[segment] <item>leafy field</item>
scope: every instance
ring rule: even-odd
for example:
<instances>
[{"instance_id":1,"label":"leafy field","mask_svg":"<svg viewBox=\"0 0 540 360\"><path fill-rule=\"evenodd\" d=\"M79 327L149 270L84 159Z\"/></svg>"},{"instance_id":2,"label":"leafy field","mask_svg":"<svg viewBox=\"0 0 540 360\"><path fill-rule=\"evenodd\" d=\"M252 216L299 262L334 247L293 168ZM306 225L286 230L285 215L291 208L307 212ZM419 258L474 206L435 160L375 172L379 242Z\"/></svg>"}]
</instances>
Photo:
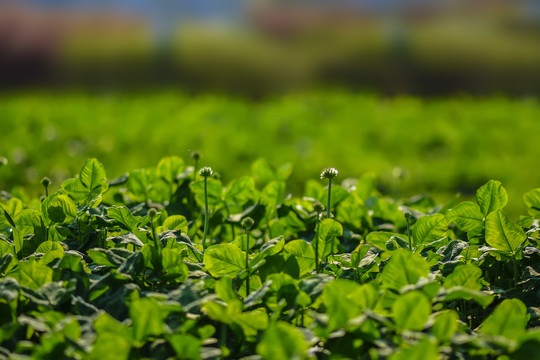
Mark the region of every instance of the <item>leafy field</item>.
<instances>
[{"instance_id":1,"label":"leafy field","mask_svg":"<svg viewBox=\"0 0 540 360\"><path fill-rule=\"evenodd\" d=\"M248 175L221 182L210 168L193 169L194 162L167 156L154 167L131 171L125 176L111 180L99 160L87 159L78 176L62 181L59 191L49 193L49 179L44 179L43 199L20 199L2 191L0 203L0 356L18 359L125 359L129 358L232 359L533 359L540 350L538 291L540 265L540 188L527 192L523 198L527 211L513 223L504 212L509 196L499 181L488 181L477 190L475 201L437 205L426 195L399 201L378 192L374 176L366 175L346 180L332 168L308 180L303 196L289 196L286 182L292 170L288 165L274 171L264 159L254 162Z\"/></svg>"},{"instance_id":2,"label":"leafy field","mask_svg":"<svg viewBox=\"0 0 540 360\"><path fill-rule=\"evenodd\" d=\"M292 95L254 101L217 95L192 95L164 91L128 95L42 94L3 95L0 99L0 155L9 159L9 165L0 171L0 189L39 189L39 179L45 176L53 178L53 188L57 190L61 181L77 171L86 158L97 157L105 164L111 177L117 177L130 170L154 164L162 157L175 154L186 158L193 148L203 153L202 164L211 164L226 182L236 177L249 174L250 164L261 156L276 166L292 162L294 169L289 181L290 190L297 195L302 193L306 180L316 177L318 169L331 165L340 169L342 178L373 172L377 173L380 190L398 197L427 192L442 203L460 192L467 199L474 197L475 190L490 179L500 180L508 190L510 197L508 211L514 217L527 211L520 200L522 194L540 183L540 175L535 166L540 154L534 135L539 131L540 105L537 100L510 99L501 97L481 98L460 97L425 100L412 97L383 98L373 95L326 91L318 93Z\"/></svg>"}]
</instances>

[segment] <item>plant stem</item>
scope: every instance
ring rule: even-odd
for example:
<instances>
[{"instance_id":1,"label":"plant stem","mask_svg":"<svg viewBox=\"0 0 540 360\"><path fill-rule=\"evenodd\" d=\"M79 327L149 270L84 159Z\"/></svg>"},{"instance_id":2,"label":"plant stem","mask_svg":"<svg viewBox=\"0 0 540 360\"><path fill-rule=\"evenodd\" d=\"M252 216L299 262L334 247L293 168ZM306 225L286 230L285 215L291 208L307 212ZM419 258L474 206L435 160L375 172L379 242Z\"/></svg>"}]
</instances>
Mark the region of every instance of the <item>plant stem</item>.
<instances>
[{"instance_id":1,"label":"plant stem","mask_svg":"<svg viewBox=\"0 0 540 360\"><path fill-rule=\"evenodd\" d=\"M514 274L514 282L516 287L517 285L518 281L519 283L519 279L518 275L519 271L517 260L515 255L513 256Z\"/></svg>"},{"instance_id":2,"label":"plant stem","mask_svg":"<svg viewBox=\"0 0 540 360\"><path fill-rule=\"evenodd\" d=\"M328 194L327 211L327 218L330 218L331 214L330 208L331 200L331 186L332 180L333 179L329 178L328 189Z\"/></svg>"},{"instance_id":3,"label":"plant stem","mask_svg":"<svg viewBox=\"0 0 540 360\"><path fill-rule=\"evenodd\" d=\"M317 221L315 239L315 265L316 273L319 273L319 232L320 224L318 220Z\"/></svg>"},{"instance_id":4,"label":"plant stem","mask_svg":"<svg viewBox=\"0 0 540 360\"><path fill-rule=\"evenodd\" d=\"M250 230L246 229L246 237L247 235L246 242L246 247L245 252L246 250L246 268L247 272L246 285L246 297L249 296L250 288L249 275L250 277L249 270L249 231Z\"/></svg>"},{"instance_id":5,"label":"plant stem","mask_svg":"<svg viewBox=\"0 0 540 360\"><path fill-rule=\"evenodd\" d=\"M412 252L412 242L411 237L410 224L410 220L407 216L406 220L407 224L407 229L409 244L409 248Z\"/></svg>"},{"instance_id":6,"label":"plant stem","mask_svg":"<svg viewBox=\"0 0 540 360\"><path fill-rule=\"evenodd\" d=\"M206 240L208 228L209 216L208 202L207 187L207 177L204 177L204 185L205 205L205 214L204 229L202 245L203 245L203 249L206 249Z\"/></svg>"}]
</instances>

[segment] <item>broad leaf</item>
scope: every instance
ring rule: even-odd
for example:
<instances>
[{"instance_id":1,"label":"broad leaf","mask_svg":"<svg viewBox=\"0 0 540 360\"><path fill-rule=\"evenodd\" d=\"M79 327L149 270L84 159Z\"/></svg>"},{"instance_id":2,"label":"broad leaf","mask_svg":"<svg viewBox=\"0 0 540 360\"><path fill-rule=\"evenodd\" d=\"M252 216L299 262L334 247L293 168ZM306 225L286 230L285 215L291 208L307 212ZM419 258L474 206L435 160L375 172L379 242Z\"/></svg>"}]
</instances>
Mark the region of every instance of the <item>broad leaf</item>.
<instances>
[{"instance_id":1,"label":"broad leaf","mask_svg":"<svg viewBox=\"0 0 540 360\"><path fill-rule=\"evenodd\" d=\"M510 221L507 216L503 211L495 211L488 215L486 219L486 242L491 246L499 250L506 251L513 254L519 246L526 240L527 236L518 225Z\"/></svg>"},{"instance_id":2,"label":"broad leaf","mask_svg":"<svg viewBox=\"0 0 540 360\"><path fill-rule=\"evenodd\" d=\"M485 217L492 212L503 209L506 205L508 200L507 192L500 182L495 180L490 180L490 181L478 189L476 193L476 198L477 202L480 207L482 213Z\"/></svg>"},{"instance_id":3,"label":"broad leaf","mask_svg":"<svg viewBox=\"0 0 540 360\"><path fill-rule=\"evenodd\" d=\"M500 335L512 339L518 339L524 332L530 316L527 313L527 308L520 299L506 299L496 307L492 314L485 320L478 330L479 332L490 335Z\"/></svg>"},{"instance_id":4,"label":"broad leaf","mask_svg":"<svg viewBox=\"0 0 540 360\"><path fill-rule=\"evenodd\" d=\"M209 273L215 277L220 277L227 276L232 277L236 276L239 272L245 268L245 258L244 254L236 245L230 244L218 244L209 247L204 253L204 263Z\"/></svg>"},{"instance_id":5,"label":"broad leaf","mask_svg":"<svg viewBox=\"0 0 540 360\"><path fill-rule=\"evenodd\" d=\"M429 243L442 238L446 235L447 227L447 223L444 215L440 214L435 214L428 216L423 216L419 218L414 226L413 230L413 234L412 243L415 248L422 244Z\"/></svg>"},{"instance_id":6,"label":"broad leaf","mask_svg":"<svg viewBox=\"0 0 540 360\"><path fill-rule=\"evenodd\" d=\"M419 331L423 329L432 311L431 302L426 296L426 295L419 291L412 291L398 297L392 305L392 312L394 321L399 328L403 330L414 330Z\"/></svg>"},{"instance_id":7,"label":"broad leaf","mask_svg":"<svg viewBox=\"0 0 540 360\"><path fill-rule=\"evenodd\" d=\"M523 199L528 208L528 210L529 214L537 218L540 218L540 188L538 188L530 191L524 194Z\"/></svg>"},{"instance_id":8,"label":"broad leaf","mask_svg":"<svg viewBox=\"0 0 540 360\"><path fill-rule=\"evenodd\" d=\"M479 206L471 202L464 202L459 205L448 212L446 216L448 221L454 223L461 230L467 232L474 231L480 229L484 226L484 216L481 211Z\"/></svg>"},{"instance_id":9,"label":"broad leaf","mask_svg":"<svg viewBox=\"0 0 540 360\"><path fill-rule=\"evenodd\" d=\"M382 283L388 288L399 291L405 286L411 284L415 284L422 277L426 277L429 273L430 267L428 263L424 258L405 249L401 249L394 252L392 256L384 268L382 274Z\"/></svg>"},{"instance_id":10,"label":"broad leaf","mask_svg":"<svg viewBox=\"0 0 540 360\"><path fill-rule=\"evenodd\" d=\"M278 322L268 327L268 328L264 333L260 341L257 346L257 353L262 356L263 359L300 359L305 358L308 347L308 345L302 333L292 325L284 322Z\"/></svg>"}]
</instances>

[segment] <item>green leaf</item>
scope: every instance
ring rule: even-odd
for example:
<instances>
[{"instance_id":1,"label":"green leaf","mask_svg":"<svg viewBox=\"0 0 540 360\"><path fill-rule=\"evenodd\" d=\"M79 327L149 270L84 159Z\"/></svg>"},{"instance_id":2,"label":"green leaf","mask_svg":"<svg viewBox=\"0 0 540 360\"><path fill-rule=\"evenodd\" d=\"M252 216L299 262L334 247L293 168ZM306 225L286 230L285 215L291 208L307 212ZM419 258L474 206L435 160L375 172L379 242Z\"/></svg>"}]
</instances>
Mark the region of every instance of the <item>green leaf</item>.
<instances>
[{"instance_id":1,"label":"green leaf","mask_svg":"<svg viewBox=\"0 0 540 360\"><path fill-rule=\"evenodd\" d=\"M382 274L382 279L383 285L390 289L400 291L405 285L414 284L422 277L426 277L429 273L430 267L428 262L424 258L405 249L401 249L394 252L392 256L384 268Z\"/></svg>"},{"instance_id":2,"label":"green leaf","mask_svg":"<svg viewBox=\"0 0 540 360\"><path fill-rule=\"evenodd\" d=\"M423 329L432 311L431 301L420 291L412 291L398 297L394 302L392 306L392 313L395 324L402 330L414 330L419 331Z\"/></svg>"},{"instance_id":3,"label":"green leaf","mask_svg":"<svg viewBox=\"0 0 540 360\"><path fill-rule=\"evenodd\" d=\"M523 200L527 206L529 214L537 218L540 218L540 188L536 188L524 194L523 199Z\"/></svg>"},{"instance_id":4,"label":"green leaf","mask_svg":"<svg viewBox=\"0 0 540 360\"><path fill-rule=\"evenodd\" d=\"M130 354L132 339L132 329L116 320L105 312L101 312L99 316L94 320L93 327L97 336L97 338L92 347L92 351L89 358L93 360L110 359L128 359Z\"/></svg>"},{"instance_id":5,"label":"green leaf","mask_svg":"<svg viewBox=\"0 0 540 360\"><path fill-rule=\"evenodd\" d=\"M113 206L107 209L107 216L112 219L117 221L121 228L128 231L131 231L137 227L140 221L135 218L127 207L123 206L119 207Z\"/></svg>"},{"instance_id":6,"label":"green leaf","mask_svg":"<svg viewBox=\"0 0 540 360\"><path fill-rule=\"evenodd\" d=\"M447 291L444 295L441 300L444 301L467 300L474 300L484 308L490 305L493 300L494 300L494 296L481 291L471 289L460 286L454 286Z\"/></svg>"},{"instance_id":7,"label":"green leaf","mask_svg":"<svg viewBox=\"0 0 540 360\"><path fill-rule=\"evenodd\" d=\"M478 332L489 335L497 335L504 336L510 339L517 339L525 332L525 328L529 320L530 315L527 314L527 308L520 299L506 299L496 307L492 314L487 318L479 328Z\"/></svg>"},{"instance_id":8,"label":"green leaf","mask_svg":"<svg viewBox=\"0 0 540 360\"><path fill-rule=\"evenodd\" d=\"M444 287L448 289L457 286L462 286L462 287L474 290L480 290L482 286L480 283L480 279L482 275L482 270L476 266L472 264L464 264L462 265L458 265L451 274L448 275L444 281Z\"/></svg>"},{"instance_id":9,"label":"green leaf","mask_svg":"<svg viewBox=\"0 0 540 360\"><path fill-rule=\"evenodd\" d=\"M183 233L187 233L188 231L188 222L184 216L180 215L173 215L166 218L163 224L163 227L168 230L179 230Z\"/></svg>"},{"instance_id":10,"label":"green leaf","mask_svg":"<svg viewBox=\"0 0 540 360\"><path fill-rule=\"evenodd\" d=\"M393 237L400 237L403 241L408 242L408 238L407 235L400 234L396 233L380 231L376 232L371 232L367 235L366 240L367 243L372 245L382 250L386 250L386 243Z\"/></svg>"},{"instance_id":11,"label":"green leaf","mask_svg":"<svg viewBox=\"0 0 540 360\"><path fill-rule=\"evenodd\" d=\"M50 202L47 209L47 213L50 220L57 223L61 223L72 220L77 217L77 209L76 205L71 198L65 195L58 195Z\"/></svg>"},{"instance_id":12,"label":"green leaf","mask_svg":"<svg viewBox=\"0 0 540 360\"><path fill-rule=\"evenodd\" d=\"M158 162L157 169L158 176L165 180L169 184L173 184L176 180L177 176L182 172L184 167L184 163L183 159L177 156L171 156L163 158Z\"/></svg>"},{"instance_id":13,"label":"green leaf","mask_svg":"<svg viewBox=\"0 0 540 360\"><path fill-rule=\"evenodd\" d=\"M201 340L191 335L187 334L172 334L167 337L167 339L171 345L175 352L178 359L195 360L201 359L200 350L202 344Z\"/></svg>"},{"instance_id":14,"label":"green leaf","mask_svg":"<svg viewBox=\"0 0 540 360\"><path fill-rule=\"evenodd\" d=\"M299 267L299 276L303 275L310 272L315 266L315 256L314 251L310 244L304 240L293 240L284 245L284 252L295 256Z\"/></svg>"},{"instance_id":15,"label":"green leaf","mask_svg":"<svg viewBox=\"0 0 540 360\"><path fill-rule=\"evenodd\" d=\"M361 308L357 306L354 306L351 300L360 286L354 281L343 279L336 279L325 286L321 296L321 298L325 306L328 317L328 321L327 326L329 331L331 331L344 327L349 320L361 314Z\"/></svg>"},{"instance_id":16,"label":"green leaf","mask_svg":"<svg viewBox=\"0 0 540 360\"><path fill-rule=\"evenodd\" d=\"M447 223L444 215L440 214L434 214L429 216L423 216L418 219L412 231L413 235L412 242L415 248L422 244L429 243L442 238L446 236L447 228Z\"/></svg>"},{"instance_id":17,"label":"green leaf","mask_svg":"<svg viewBox=\"0 0 540 360\"><path fill-rule=\"evenodd\" d=\"M106 173L104 168L102 164L95 158L91 158L86 161L81 170L79 179L83 186L89 190L88 201L97 197L108 189L108 185L106 177Z\"/></svg>"},{"instance_id":18,"label":"green leaf","mask_svg":"<svg viewBox=\"0 0 540 360\"><path fill-rule=\"evenodd\" d=\"M129 312L133 323L134 339L142 344L147 337L152 335L157 336L165 333L164 320L167 314L155 300L150 298L142 298L133 300L129 307Z\"/></svg>"},{"instance_id":19,"label":"green leaf","mask_svg":"<svg viewBox=\"0 0 540 360\"><path fill-rule=\"evenodd\" d=\"M477 202L480 207L482 213L485 217L492 212L503 209L506 205L508 200L507 192L500 182L495 180L491 180L476 191L476 198Z\"/></svg>"},{"instance_id":20,"label":"green leaf","mask_svg":"<svg viewBox=\"0 0 540 360\"><path fill-rule=\"evenodd\" d=\"M17 231L17 227L14 221L8 212L1 206L0 207L1 211L2 210L5 217L8 222L12 228L13 230Z\"/></svg>"},{"instance_id":21,"label":"green leaf","mask_svg":"<svg viewBox=\"0 0 540 360\"><path fill-rule=\"evenodd\" d=\"M203 261L209 273L214 277L220 277L227 276L232 277L236 276L239 272L245 268L245 259L244 254L236 245L230 244L218 244L209 247L204 253L204 257Z\"/></svg>"},{"instance_id":22,"label":"green leaf","mask_svg":"<svg viewBox=\"0 0 540 360\"><path fill-rule=\"evenodd\" d=\"M412 360L410 359L419 360L439 360L440 358L439 354L438 347L429 340L428 338L424 338L418 343L414 346L410 348L406 349L401 349L391 355L388 359L391 360Z\"/></svg>"},{"instance_id":23,"label":"green leaf","mask_svg":"<svg viewBox=\"0 0 540 360\"><path fill-rule=\"evenodd\" d=\"M463 202L456 207L452 209L448 212L446 216L448 221L454 223L461 230L467 232L474 231L483 228L484 224L484 216L481 211L479 206L471 202Z\"/></svg>"},{"instance_id":24,"label":"green leaf","mask_svg":"<svg viewBox=\"0 0 540 360\"><path fill-rule=\"evenodd\" d=\"M276 175L274 170L268 162L264 158L260 158L251 164L251 170L254 178L257 183L261 185L265 185L274 180L276 180Z\"/></svg>"},{"instance_id":25,"label":"green leaf","mask_svg":"<svg viewBox=\"0 0 540 360\"><path fill-rule=\"evenodd\" d=\"M17 279L20 284L33 290L37 290L42 286L48 283L52 282L53 276L53 270L47 266L41 264L34 261L30 261L26 262L20 262L18 268L16 272L11 274L10 275Z\"/></svg>"},{"instance_id":26,"label":"green leaf","mask_svg":"<svg viewBox=\"0 0 540 360\"><path fill-rule=\"evenodd\" d=\"M486 219L486 242L491 246L499 250L506 251L510 253L515 253L516 249L526 240L527 236L519 226L509 220L507 216L504 212L499 210L500 211L495 211L489 214Z\"/></svg>"},{"instance_id":27,"label":"green leaf","mask_svg":"<svg viewBox=\"0 0 540 360\"><path fill-rule=\"evenodd\" d=\"M88 189L84 187L79 178L71 178L64 181L61 186L64 191L68 194L68 196L78 203L88 200Z\"/></svg>"},{"instance_id":28,"label":"green leaf","mask_svg":"<svg viewBox=\"0 0 540 360\"><path fill-rule=\"evenodd\" d=\"M223 189L220 181L212 178L207 178L207 184L208 204L211 208L221 203L222 199L222 193ZM190 184L190 189L194 192L196 200L199 206L204 207L205 205L204 184L204 180L200 180Z\"/></svg>"},{"instance_id":29,"label":"green leaf","mask_svg":"<svg viewBox=\"0 0 540 360\"><path fill-rule=\"evenodd\" d=\"M457 331L459 326L459 316L457 312L453 310L444 310L435 314L433 326L431 328L431 333L441 341L446 341L450 340Z\"/></svg>"},{"instance_id":30,"label":"green leaf","mask_svg":"<svg viewBox=\"0 0 540 360\"><path fill-rule=\"evenodd\" d=\"M255 180L251 177L246 176L246 177L239 178L232 181L227 188L224 198L227 203L241 206L248 202L253 197L256 192L255 187Z\"/></svg>"},{"instance_id":31,"label":"green leaf","mask_svg":"<svg viewBox=\"0 0 540 360\"><path fill-rule=\"evenodd\" d=\"M319 225L319 235L318 239L319 245L319 255L321 259L335 251L336 248L339 243L339 239L338 237L343 235L343 229L342 225L338 222L332 219L324 219ZM315 249L315 241L313 244L313 249Z\"/></svg>"},{"instance_id":32,"label":"green leaf","mask_svg":"<svg viewBox=\"0 0 540 360\"><path fill-rule=\"evenodd\" d=\"M284 322L277 322L277 323L270 325L263 335L257 346L257 353L262 356L263 359L302 359L306 357L306 353L308 349L308 345L302 333L292 325Z\"/></svg>"}]
</instances>

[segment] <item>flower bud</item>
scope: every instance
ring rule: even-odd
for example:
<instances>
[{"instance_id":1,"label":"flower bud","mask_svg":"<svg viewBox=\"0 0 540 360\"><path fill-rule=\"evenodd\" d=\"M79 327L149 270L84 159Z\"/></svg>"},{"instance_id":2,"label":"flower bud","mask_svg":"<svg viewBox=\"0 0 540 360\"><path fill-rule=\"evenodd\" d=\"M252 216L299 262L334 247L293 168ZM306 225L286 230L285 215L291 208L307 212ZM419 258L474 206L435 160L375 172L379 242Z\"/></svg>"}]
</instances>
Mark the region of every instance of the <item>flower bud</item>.
<instances>
[{"instance_id":1,"label":"flower bud","mask_svg":"<svg viewBox=\"0 0 540 360\"><path fill-rule=\"evenodd\" d=\"M45 187L49 187L51 183L51 179L47 177L45 177L41 180L41 184Z\"/></svg>"},{"instance_id":2,"label":"flower bud","mask_svg":"<svg viewBox=\"0 0 540 360\"><path fill-rule=\"evenodd\" d=\"M150 216L150 218L153 218L157 216L157 210L154 208L150 208L148 211L148 216Z\"/></svg>"},{"instance_id":3,"label":"flower bud","mask_svg":"<svg viewBox=\"0 0 540 360\"><path fill-rule=\"evenodd\" d=\"M199 170L199 175L206 178L207 177L211 176L213 174L213 170L209 167L204 167Z\"/></svg>"},{"instance_id":4,"label":"flower bud","mask_svg":"<svg viewBox=\"0 0 540 360\"><path fill-rule=\"evenodd\" d=\"M338 176L338 170L334 168L325 168L321 173L320 178L323 179L332 179Z\"/></svg>"},{"instance_id":5,"label":"flower bud","mask_svg":"<svg viewBox=\"0 0 540 360\"><path fill-rule=\"evenodd\" d=\"M319 214L324 212L325 210L325 208L323 204L317 201L313 205L313 211L314 211Z\"/></svg>"},{"instance_id":6,"label":"flower bud","mask_svg":"<svg viewBox=\"0 0 540 360\"><path fill-rule=\"evenodd\" d=\"M241 223L241 226L247 230L251 229L252 228L254 224L254 220L251 217L247 217L243 219Z\"/></svg>"},{"instance_id":7,"label":"flower bud","mask_svg":"<svg viewBox=\"0 0 540 360\"><path fill-rule=\"evenodd\" d=\"M195 150L191 152L191 158L196 161L198 161L201 157L201 153L199 151Z\"/></svg>"}]
</instances>

